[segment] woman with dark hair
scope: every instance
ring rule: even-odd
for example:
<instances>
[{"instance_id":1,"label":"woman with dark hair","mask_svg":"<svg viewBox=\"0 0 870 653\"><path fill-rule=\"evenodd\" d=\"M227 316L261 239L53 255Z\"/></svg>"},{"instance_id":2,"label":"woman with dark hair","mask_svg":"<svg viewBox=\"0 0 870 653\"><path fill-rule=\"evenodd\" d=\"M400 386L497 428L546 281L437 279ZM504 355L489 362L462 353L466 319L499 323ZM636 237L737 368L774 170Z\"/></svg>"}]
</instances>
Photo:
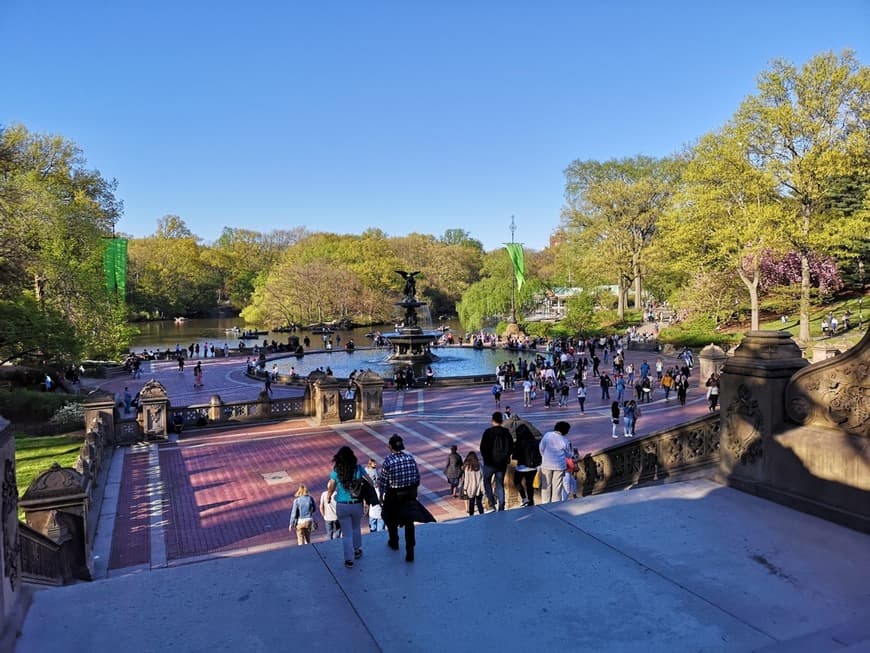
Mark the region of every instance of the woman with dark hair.
<instances>
[{"instance_id":1,"label":"woman with dark hair","mask_svg":"<svg viewBox=\"0 0 870 653\"><path fill-rule=\"evenodd\" d=\"M469 516L473 516L475 505L480 515L484 513L483 506L483 477L478 456L473 450L466 456L463 468L463 490L467 498L467 511Z\"/></svg>"},{"instance_id":2,"label":"woman with dark hair","mask_svg":"<svg viewBox=\"0 0 870 653\"><path fill-rule=\"evenodd\" d=\"M347 446L342 446L333 458L334 468L331 473L327 488L327 502L331 501L333 494L336 494L337 514L343 536L343 547L346 567L351 568L355 565L353 559L358 559L362 556L361 539L361 524L363 508L361 499L352 497L348 490L352 480L363 478L365 471L358 463L357 458L351 449Z\"/></svg>"},{"instance_id":3,"label":"woman with dark hair","mask_svg":"<svg viewBox=\"0 0 870 653\"><path fill-rule=\"evenodd\" d=\"M541 462L541 456L537 442L527 425L520 423L516 429L516 442L513 456L517 463L514 475L514 484L522 501L522 507L534 505L534 480Z\"/></svg>"}]
</instances>

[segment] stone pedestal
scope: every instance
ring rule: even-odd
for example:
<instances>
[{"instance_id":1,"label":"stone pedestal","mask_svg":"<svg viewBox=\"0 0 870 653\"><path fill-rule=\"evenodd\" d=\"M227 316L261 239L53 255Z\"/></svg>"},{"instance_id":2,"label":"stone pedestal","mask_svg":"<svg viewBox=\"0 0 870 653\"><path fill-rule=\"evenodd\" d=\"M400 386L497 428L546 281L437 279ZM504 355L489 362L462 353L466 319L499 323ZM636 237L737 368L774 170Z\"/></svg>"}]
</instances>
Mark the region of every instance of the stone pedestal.
<instances>
[{"instance_id":1,"label":"stone pedestal","mask_svg":"<svg viewBox=\"0 0 870 653\"><path fill-rule=\"evenodd\" d=\"M84 411L84 419L85 427L89 429L96 424L102 424L108 439L105 444L110 445L116 443L118 439L116 431L114 395L99 390L95 390L89 394L83 403Z\"/></svg>"},{"instance_id":2,"label":"stone pedestal","mask_svg":"<svg viewBox=\"0 0 870 653\"><path fill-rule=\"evenodd\" d=\"M208 418L209 422L214 423L220 422L222 419L222 411L224 403L219 395L215 394L210 397L208 411Z\"/></svg>"},{"instance_id":3,"label":"stone pedestal","mask_svg":"<svg viewBox=\"0 0 870 653\"><path fill-rule=\"evenodd\" d=\"M358 389L356 397L356 419L362 421L379 421L384 419L383 402L383 396L384 380L380 375L374 372L363 372L356 377L355 382Z\"/></svg>"},{"instance_id":4,"label":"stone pedestal","mask_svg":"<svg viewBox=\"0 0 870 653\"><path fill-rule=\"evenodd\" d=\"M786 422L783 397L786 385L793 374L808 364L803 357L800 349L787 332L777 331L750 331L722 369L720 384L721 417L720 470L728 482L744 489L752 489L755 485L764 484L769 477L770 455L773 445L773 434L782 429Z\"/></svg>"},{"instance_id":5,"label":"stone pedestal","mask_svg":"<svg viewBox=\"0 0 870 653\"><path fill-rule=\"evenodd\" d=\"M711 343L702 349L698 357L700 364L700 374L699 379L701 383L705 383L708 378L714 373L720 373L722 368L728 357L724 350L715 344Z\"/></svg>"},{"instance_id":6,"label":"stone pedestal","mask_svg":"<svg viewBox=\"0 0 870 653\"><path fill-rule=\"evenodd\" d=\"M315 410L314 415L315 422L319 425L339 424L341 420L340 411L341 384L333 377L328 376L324 376L314 382L314 396L313 398Z\"/></svg>"},{"instance_id":7,"label":"stone pedestal","mask_svg":"<svg viewBox=\"0 0 870 653\"><path fill-rule=\"evenodd\" d=\"M148 439L167 439L170 403L165 389L158 381L152 380L145 384L140 393L140 410L138 419L143 435Z\"/></svg>"},{"instance_id":8,"label":"stone pedestal","mask_svg":"<svg viewBox=\"0 0 870 653\"><path fill-rule=\"evenodd\" d=\"M73 468L63 468L55 463L34 480L21 498L20 505L25 514L25 524L60 546L60 566L64 580L75 578L90 581L90 573L87 567L89 504L85 477Z\"/></svg>"}]
</instances>

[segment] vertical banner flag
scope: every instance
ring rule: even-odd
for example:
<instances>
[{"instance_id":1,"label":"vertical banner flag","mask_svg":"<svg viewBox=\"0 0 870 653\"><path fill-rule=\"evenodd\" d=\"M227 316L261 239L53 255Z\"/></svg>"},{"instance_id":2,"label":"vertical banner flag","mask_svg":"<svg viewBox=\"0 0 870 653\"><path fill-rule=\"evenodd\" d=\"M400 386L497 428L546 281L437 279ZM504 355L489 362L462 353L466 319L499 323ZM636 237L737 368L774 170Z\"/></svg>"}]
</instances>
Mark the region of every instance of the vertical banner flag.
<instances>
[{"instance_id":1,"label":"vertical banner flag","mask_svg":"<svg viewBox=\"0 0 870 653\"><path fill-rule=\"evenodd\" d=\"M519 243L509 243L505 245L513 265L516 280L518 286L518 290L521 289L525 280L524 267L524 258L522 245Z\"/></svg>"},{"instance_id":2,"label":"vertical banner flag","mask_svg":"<svg viewBox=\"0 0 870 653\"><path fill-rule=\"evenodd\" d=\"M106 239L106 246L104 252L104 267L105 281L107 289L110 293L117 292L122 298L126 297L127 239L111 238L113 239Z\"/></svg>"}]
</instances>

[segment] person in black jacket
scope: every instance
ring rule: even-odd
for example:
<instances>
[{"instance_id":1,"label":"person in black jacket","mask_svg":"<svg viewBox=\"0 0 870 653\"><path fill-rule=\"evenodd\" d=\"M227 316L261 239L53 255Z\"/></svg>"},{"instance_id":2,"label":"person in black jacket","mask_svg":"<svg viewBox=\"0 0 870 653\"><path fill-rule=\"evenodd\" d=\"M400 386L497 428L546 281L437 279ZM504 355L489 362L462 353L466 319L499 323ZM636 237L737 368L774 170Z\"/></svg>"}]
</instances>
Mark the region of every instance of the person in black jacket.
<instances>
[{"instance_id":1,"label":"person in black jacket","mask_svg":"<svg viewBox=\"0 0 870 653\"><path fill-rule=\"evenodd\" d=\"M514 477L514 484L522 500L522 507L534 505L534 480L541 462L541 456L538 443L529 428L524 424L519 424L516 429L516 439L513 458L517 461Z\"/></svg>"},{"instance_id":2,"label":"person in black jacket","mask_svg":"<svg viewBox=\"0 0 870 653\"><path fill-rule=\"evenodd\" d=\"M513 452L513 437L508 429L503 426L503 414L499 411L495 411L492 415L491 421L492 425L483 432L479 447L483 461L484 491L491 511L496 509L496 504L499 511L503 511L505 507L504 477ZM493 479L495 481L496 489L494 497L492 486Z\"/></svg>"}]
</instances>

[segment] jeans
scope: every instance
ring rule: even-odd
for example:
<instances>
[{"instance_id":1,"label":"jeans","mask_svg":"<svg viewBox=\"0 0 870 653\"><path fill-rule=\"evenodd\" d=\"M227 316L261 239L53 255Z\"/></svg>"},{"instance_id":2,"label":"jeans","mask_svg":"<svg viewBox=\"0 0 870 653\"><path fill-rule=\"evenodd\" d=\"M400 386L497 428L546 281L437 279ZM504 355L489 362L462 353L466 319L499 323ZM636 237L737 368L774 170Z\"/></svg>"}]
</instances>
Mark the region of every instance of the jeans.
<instances>
[{"instance_id":1,"label":"jeans","mask_svg":"<svg viewBox=\"0 0 870 653\"><path fill-rule=\"evenodd\" d=\"M504 478L505 470L483 465L483 471L484 489L489 506L495 509L497 500L498 510L503 511L505 508L505 501ZM493 476L495 480L496 489L495 491L496 497L493 496L492 484Z\"/></svg>"},{"instance_id":2,"label":"jeans","mask_svg":"<svg viewBox=\"0 0 870 653\"><path fill-rule=\"evenodd\" d=\"M548 503L561 500L561 493L564 481L565 470L542 469L541 470L541 503Z\"/></svg>"},{"instance_id":3,"label":"jeans","mask_svg":"<svg viewBox=\"0 0 870 653\"><path fill-rule=\"evenodd\" d=\"M326 525L328 538L329 540L341 538L342 534L342 531L340 523L338 520L327 520Z\"/></svg>"},{"instance_id":4,"label":"jeans","mask_svg":"<svg viewBox=\"0 0 870 653\"><path fill-rule=\"evenodd\" d=\"M479 514L484 514L482 495L476 495L478 496L467 498L467 512L469 516L473 516L475 507L476 505Z\"/></svg>"},{"instance_id":5,"label":"jeans","mask_svg":"<svg viewBox=\"0 0 870 653\"><path fill-rule=\"evenodd\" d=\"M533 485L534 479L538 470L529 470L525 471L514 471L514 484L522 500L528 500L528 505L534 505L534 489Z\"/></svg>"},{"instance_id":6,"label":"jeans","mask_svg":"<svg viewBox=\"0 0 870 653\"><path fill-rule=\"evenodd\" d=\"M384 520L380 518L369 518L369 522L370 532L376 532L385 530Z\"/></svg>"},{"instance_id":7,"label":"jeans","mask_svg":"<svg viewBox=\"0 0 870 653\"><path fill-rule=\"evenodd\" d=\"M354 551L361 548L361 523L363 507L361 503L337 503L337 512L341 529L343 533L343 549L345 561L354 561Z\"/></svg>"}]
</instances>

